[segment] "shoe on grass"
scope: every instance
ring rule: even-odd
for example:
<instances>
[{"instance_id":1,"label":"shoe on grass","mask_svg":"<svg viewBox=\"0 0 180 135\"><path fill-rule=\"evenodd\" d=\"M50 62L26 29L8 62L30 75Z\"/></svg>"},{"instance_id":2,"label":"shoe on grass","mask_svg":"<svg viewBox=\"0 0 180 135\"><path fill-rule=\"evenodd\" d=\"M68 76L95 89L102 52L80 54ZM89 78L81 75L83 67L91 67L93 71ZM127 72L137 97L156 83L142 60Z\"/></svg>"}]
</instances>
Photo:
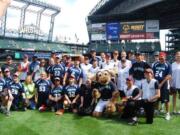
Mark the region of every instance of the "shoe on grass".
<instances>
[{"instance_id":1,"label":"shoe on grass","mask_svg":"<svg viewBox=\"0 0 180 135\"><path fill-rule=\"evenodd\" d=\"M139 125L138 124L138 121L133 120L129 122L128 125L135 126Z\"/></svg>"},{"instance_id":2,"label":"shoe on grass","mask_svg":"<svg viewBox=\"0 0 180 135\"><path fill-rule=\"evenodd\" d=\"M39 111L42 112L46 111L47 107L44 105L43 105L39 107Z\"/></svg>"},{"instance_id":3,"label":"shoe on grass","mask_svg":"<svg viewBox=\"0 0 180 135\"><path fill-rule=\"evenodd\" d=\"M169 113L167 113L165 117L166 120L170 120L171 117Z\"/></svg>"}]
</instances>

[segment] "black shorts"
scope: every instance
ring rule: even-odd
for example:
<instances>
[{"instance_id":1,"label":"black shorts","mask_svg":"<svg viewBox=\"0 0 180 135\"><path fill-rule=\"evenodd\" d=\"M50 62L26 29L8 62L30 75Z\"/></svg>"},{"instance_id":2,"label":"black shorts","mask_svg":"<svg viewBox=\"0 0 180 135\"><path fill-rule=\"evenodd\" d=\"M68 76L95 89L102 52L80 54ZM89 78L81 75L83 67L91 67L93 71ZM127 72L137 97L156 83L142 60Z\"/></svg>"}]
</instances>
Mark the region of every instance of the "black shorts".
<instances>
[{"instance_id":1,"label":"black shorts","mask_svg":"<svg viewBox=\"0 0 180 135\"><path fill-rule=\"evenodd\" d=\"M168 83L164 83L161 88L160 91L160 99L161 103L164 103L169 102L169 97L170 93L168 87Z\"/></svg>"},{"instance_id":2,"label":"black shorts","mask_svg":"<svg viewBox=\"0 0 180 135\"><path fill-rule=\"evenodd\" d=\"M48 107L54 107L54 108L56 111L60 109L63 109L63 100L57 101L59 102L53 102L55 101L48 100L47 105L48 103Z\"/></svg>"},{"instance_id":3,"label":"black shorts","mask_svg":"<svg viewBox=\"0 0 180 135\"><path fill-rule=\"evenodd\" d=\"M180 93L180 89L179 89L172 87L170 89L170 94L177 94L177 91L179 95Z\"/></svg>"}]
</instances>

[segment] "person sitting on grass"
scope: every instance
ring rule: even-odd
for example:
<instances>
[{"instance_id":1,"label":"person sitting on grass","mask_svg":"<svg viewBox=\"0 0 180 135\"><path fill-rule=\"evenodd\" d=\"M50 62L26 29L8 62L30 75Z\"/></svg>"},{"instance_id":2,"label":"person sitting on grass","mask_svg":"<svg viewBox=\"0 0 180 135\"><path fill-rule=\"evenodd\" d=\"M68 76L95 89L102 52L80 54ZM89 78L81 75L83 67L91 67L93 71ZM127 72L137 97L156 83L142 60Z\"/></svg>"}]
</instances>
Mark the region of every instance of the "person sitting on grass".
<instances>
[{"instance_id":1,"label":"person sitting on grass","mask_svg":"<svg viewBox=\"0 0 180 135\"><path fill-rule=\"evenodd\" d=\"M49 93L52 87L52 83L51 81L47 79L47 75L46 72L41 72L40 74L41 78L36 81L35 86L35 87L37 91L37 106L40 112L42 112L46 110L47 108L47 100L48 102Z\"/></svg>"},{"instance_id":2,"label":"person sitting on grass","mask_svg":"<svg viewBox=\"0 0 180 135\"><path fill-rule=\"evenodd\" d=\"M80 90L80 96L81 102L78 113L80 114L78 115L90 115L92 113L94 105L92 94L92 90L93 88L91 79L88 78L86 81L86 83L81 85Z\"/></svg>"},{"instance_id":3,"label":"person sitting on grass","mask_svg":"<svg viewBox=\"0 0 180 135\"><path fill-rule=\"evenodd\" d=\"M63 95L64 97L63 90L63 86L61 84L61 78L59 77L55 77L57 78L54 78L55 87L50 91L49 98L49 106L51 106L52 111L56 111L56 115L63 115L64 111L63 106Z\"/></svg>"},{"instance_id":4,"label":"person sitting on grass","mask_svg":"<svg viewBox=\"0 0 180 135\"><path fill-rule=\"evenodd\" d=\"M12 78L9 68L6 68L4 72L4 78L6 82L7 86L8 86L11 81L12 83Z\"/></svg>"},{"instance_id":5,"label":"person sitting on grass","mask_svg":"<svg viewBox=\"0 0 180 135\"><path fill-rule=\"evenodd\" d=\"M65 106L69 106L69 110L73 112L73 113L77 113L77 110L79 106L79 102L80 92L79 86L76 84L75 83L75 76L71 75L69 78L69 84L65 87L64 91L65 95L65 99L64 104Z\"/></svg>"},{"instance_id":6,"label":"person sitting on grass","mask_svg":"<svg viewBox=\"0 0 180 135\"><path fill-rule=\"evenodd\" d=\"M7 89L7 85L5 80L4 80L1 68L0 69L0 111L8 116L9 114L10 116L10 109L12 102L13 98L10 91Z\"/></svg>"},{"instance_id":7,"label":"person sitting on grass","mask_svg":"<svg viewBox=\"0 0 180 135\"><path fill-rule=\"evenodd\" d=\"M36 99L35 93L36 95L35 85L32 80L32 76L30 75L29 74L26 78L24 83L23 84L25 92L26 100L26 106L30 109L35 110L36 108L36 101L35 103Z\"/></svg>"},{"instance_id":8,"label":"person sitting on grass","mask_svg":"<svg viewBox=\"0 0 180 135\"><path fill-rule=\"evenodd\" d=\"M25 93L24 88L22 84L19 80L19 73L17 72L16 71L13 75L13 81L11 82L10 83L8 87L8 88L11 92L14 99L13 100L12 107L10 107L14 110L23 109L21 110L26 111L25 102Z\"/></svg>"}]
</instances>

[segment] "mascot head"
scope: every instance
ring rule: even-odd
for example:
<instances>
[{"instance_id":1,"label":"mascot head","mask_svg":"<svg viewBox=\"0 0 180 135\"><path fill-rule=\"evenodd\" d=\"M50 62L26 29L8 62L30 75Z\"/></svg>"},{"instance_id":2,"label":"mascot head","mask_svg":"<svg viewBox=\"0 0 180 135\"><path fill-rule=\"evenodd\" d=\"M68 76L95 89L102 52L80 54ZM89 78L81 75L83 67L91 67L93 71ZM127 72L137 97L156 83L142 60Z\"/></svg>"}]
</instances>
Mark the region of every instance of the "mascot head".
<instances>
[{"instance_id":1,"label":"mascot head","mask_svg":"<svg viewBox=\"0 0 180 135\"><path fill-rule=\"evenodd\" d=\"M96 78L97 82L99 82L101 84L108 84L111 80L111 75L109 71L105 70L101 71L100 71L96 74Z\"/></svg>"}]
</instances>

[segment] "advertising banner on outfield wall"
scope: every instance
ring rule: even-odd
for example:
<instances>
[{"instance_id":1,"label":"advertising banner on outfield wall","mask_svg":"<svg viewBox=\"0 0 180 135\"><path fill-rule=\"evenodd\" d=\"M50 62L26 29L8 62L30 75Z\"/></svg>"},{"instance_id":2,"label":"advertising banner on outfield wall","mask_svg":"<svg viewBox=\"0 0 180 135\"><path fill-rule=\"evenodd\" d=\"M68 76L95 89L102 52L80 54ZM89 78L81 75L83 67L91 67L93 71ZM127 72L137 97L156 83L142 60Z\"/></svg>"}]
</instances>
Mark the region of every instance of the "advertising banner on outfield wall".
<instances>
[{"instance_id":1,"label":"advertising banner on outfield wall","mask_svg":"<svg viewBox=\"0 0 180 135\"><path fill-rule=\"evenodd\" d=\"M120 35L120 39L122 40L126 40L141 39L158 39L159 37L159 21L157 20L147 20L147 21L131 22L122 22L120 27L121 27Z\"/></svg>"},{"instance_id":2,"label":"advertising banner on outfield wall","mask_svg":"<svg viewBox=\"0 0 180 135\"><path fill-rule=\"evenodd\" d=\"M118 40L119 39L120 29L120 23L110 23L106 24L106 34L107 40Z\"/></svg>"},{"instance_id":3,"label":"advertising banner on outfield wall","mask_svg":"<svg viewBox=\"0 0 180 135\"><path fill-rule=\"evenodd\" d=\"M99 23L97 24L92 24L90 30L91 36L91 40L94 41L102 40L106 40L106 23Z\"/></svg>"},{"instance_id":4,"label":"advertising banner on outfield wall","mask_svg":"<svg viewBox=\"0 0 180 135\"><path fill-rule=\"evenodd\" d=\"M146 32L151 32L149 33L154 32L159 32L159 20L146 20Z\"/></svg>"},{"instance_id":5,"label":"advertising banner on outfield wall","mask_svg":"<svg viewBox=\"0 0 180 135\"><path fill-rule=\"evenodd\" d=\"M138 21L136 22L122 22L120 23L121 27L121 31L120 32L121 34L136 33L145 33L145 27L146 29L145 25L145 21Z\"/></svg>"}]
</instances>

